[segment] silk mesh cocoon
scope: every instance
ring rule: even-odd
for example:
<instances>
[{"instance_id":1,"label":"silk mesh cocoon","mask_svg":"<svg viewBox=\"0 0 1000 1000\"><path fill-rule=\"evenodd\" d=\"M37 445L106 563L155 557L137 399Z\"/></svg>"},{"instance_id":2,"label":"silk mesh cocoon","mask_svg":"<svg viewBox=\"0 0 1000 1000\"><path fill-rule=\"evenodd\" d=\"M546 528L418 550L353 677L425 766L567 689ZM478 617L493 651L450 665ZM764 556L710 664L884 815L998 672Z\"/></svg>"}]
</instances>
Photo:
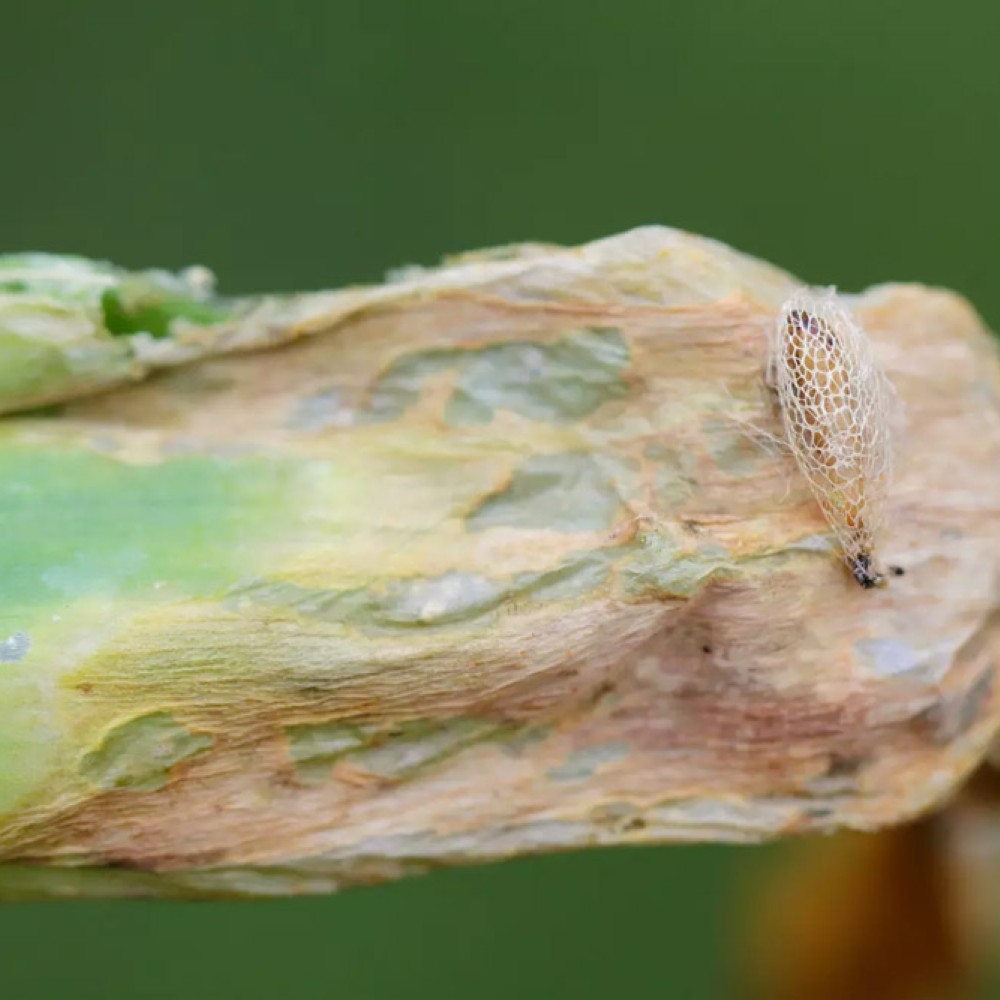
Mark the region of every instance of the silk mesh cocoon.
<instances>
[{"instance_id":1,"label":"silk mesh cocoon","mask_svg":"<svg viewBox=\"0 0 1000 1000\"><path fill-rule=\"evenodd\" d=\"M788 445L837 538L849 567L860 584L871 587L881 579L872 567L876 537L881 525L892 466L890 420L893 401L892 387L878 365L865 330L832 290L819 291L800 289L783 304L770 341L767 369L768 381L776 393Z\"/></svg>"}]
</instances>

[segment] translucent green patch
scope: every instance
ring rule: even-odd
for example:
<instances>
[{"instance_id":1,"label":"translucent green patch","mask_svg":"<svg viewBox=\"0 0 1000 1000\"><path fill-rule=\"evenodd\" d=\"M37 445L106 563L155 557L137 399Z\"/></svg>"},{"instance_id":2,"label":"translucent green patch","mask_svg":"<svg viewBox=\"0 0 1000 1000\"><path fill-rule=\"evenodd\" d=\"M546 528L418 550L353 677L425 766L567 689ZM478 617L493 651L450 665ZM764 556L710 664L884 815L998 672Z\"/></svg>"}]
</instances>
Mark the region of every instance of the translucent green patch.
<instances>
[{"instance_id":1,"label":"translucent green patch","mask_svg":"<svg viewBox=\"0 0 1000 1000\"><path fill-rule=\"evenodd\" d=\"M208 751L214 742L210 734L194 732L176 722L170 712L157 712L135 718L116 727L104 739L98 748L87 754L81 762L81 774L92 783L106 789L127 789L137 791L156 790L168 782L171 768L182 761Z\"/></svg>"},{"instance_id":2,"label":"translucent green patch","mask_svg":"<svg viewBox=\"0 0 1000 1000\"><path fill-rule=\"evenodd\" d=\"M705 423L705 439L711 443L710 448L713 459L719 468L731 476L741 478L756 474L762 462L768 456L762 444L753 440L749 433L734 429L728 425L717 420L710 420Z\"/></svg>"},{"instance_id":3,"label":"translucent green patch","mask_svg":"<svg viewBox=\"0 0 1000 1000\"><path fill-rule=\"evenodd\" d=\"M502 728L501 724L487 720L470 718L459 718L442 722L419 720L402 724L388 734L377 744L366 750L352 756L352 764L388 780L406 780L424 768L436 764L466 748L494 735Z\"/></svg>"},{"instance_id":4,"label":"translucent green patch","mask_svg":"<svg viewBox=\"0 0 1000 1000\"><path fill-rule=\"evenodd\" d=\"M707 546L690 553L681 554L673 543L657 535L648 535L643 539L641 547L622 564L619 579L624 590L630 597L691 597L715 574L732 569L734 563L726 550L716 546Z\"/></svg>"},{"instance_id":5,"label":"translucent green patch","mask_svg":"<svg viewBox=\"0 0 1000 1000\"><path fill-rule=\"evenodd\" d=\"M509 411L534 420L558 423L573 421L590 414L603 404L627 395L627 386L621 376L630 363L628 345L618 330L610 329L588 329L570 335L550 344L530 341L496 345L473 353L462 367L455 389L446 409L446 419L454 426L488 423L498 409Z\"/></svg>"},{"instance_id":6,"label":"translucent green patch","mask_svg":"<svg viewBox=\"0 0 1000 1000\"><path fill-rule=\"evenodd\" d=\"M467 519L471 530L482 530L497 526L564 531L593 531L611 527L621 506L618 477L611 475L598 457L586 452L532 455L516 469L509 485L504 491L487 498Z\"/></svg>"},{"instance_id":7,"label":"translucent green patch","mask_svg":"<svg viewBox=\"0 0 1000 1000\"><path fill-rule=\"evenodd\" d=\"M381 422L399 419L409 408L416 404L427 379L462 364L462 352L454 350L437 350L406 355L394 362L378 380L373 388L368 405L358 418L363 422Z\"/></svg>"},{"instance_id":8,"label":"translucent green patch","mask_svg":"<svg viewBox=\"0 0 1000 1000\"><path fill-rule=\"evenodd\" d=\"M289 754L296 768L297 777L305 784L320 784L329 777L330 769L336 760L367 745L371 738L370 731L363 727L341 723L299 724L286 727L285 732L289 747Z\"/></svg>"},{"instance_id":9,"label":"translucent green patch","mask_svg":"<svg viewBox=\"0 0 1000 1000\"><path fill-rule=\"evenodd\" d=\"M644 455L655 465L656 500L659 505L670 510L690 499L695 493L698 487L698 460L696 454L690 449L667 447L658 443L647 445Z\"/></svg>"},{"instance_id":10,"label":"translucent green patch","mask_svg":"<svg viewBox=\"0 0 1000 1000\"><path fill-rule=\"evenodd\" d=\"M226 604L237 611L244 605L289 609L305 617L376 631L437 627L473 622L509 601L531 600L544 601L569 600L594 590L604 583L615 560L621 557L621 550L601 549L580 554L555 569L538 573L523 573L496 579L473 573L451 572L437 576L395 580L371 587L343 590L309 588L287 581L258 580L231 590Z\"/></svg>"},{"instance_id":11,"label":"translucent green patch","mask_svg":"<svg viewBox=\"0 0 1000 1000\"><path fill-rule=\"evenodd\" d=\"M441 761L478 742L502 738L516 731L506 724L486 719L464 717L444 720L411 720L394 725L354 725L345 723L305 724L286 727L290 756L295 765L298 779L305 784L319 784L329 779L331 768L338 760L349 758L352 766L389 780L405 780L426 767Z\"/></svg>"},{"instance_id":12,"label":"translucent green patch","mask_svg":"<svg viewBox=\"0 0 1000 1000\"><path fill-rule=\"evenodd\" d=\"M395 361L376 382L367 407L359 419L379 422L399 419L416 403L428 378L447 372L454 374L454 387L445 412L446 420L454 427L489 423L497 411L509 411L534 420L560 423L573 421L589 414L605 403L625 396L628 388L622 376L630 362L628 344L616 329L587 329L571 333L555 342L515 341L469 350L451 349L414 353Z\"/></svg>"}]
</instances>

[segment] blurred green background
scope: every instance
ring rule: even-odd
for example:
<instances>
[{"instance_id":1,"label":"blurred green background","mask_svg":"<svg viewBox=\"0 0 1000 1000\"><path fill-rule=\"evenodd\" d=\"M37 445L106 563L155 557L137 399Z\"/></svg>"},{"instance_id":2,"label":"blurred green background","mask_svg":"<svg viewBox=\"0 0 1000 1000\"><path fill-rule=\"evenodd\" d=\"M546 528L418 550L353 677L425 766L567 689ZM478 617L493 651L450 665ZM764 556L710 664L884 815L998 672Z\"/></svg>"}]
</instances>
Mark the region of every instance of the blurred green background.
<instances>
[{"instance_id":1,"label":"blurred green background","mask_svg":"<svg viewBox=\"0 0 1000 1000\"><path fill-rule=\"evenodd\" d=\"M447 252L528 239L573 243L657 221L711 235L785 266L807 279L853 289L884 280L916 280L955 287L968 295L995 328L1000 322L998 196L1000 3L920 0L687 0L557 0L349 0L146 2L10 0L3 5L0 250L73 251L131 266L209 264L226 293L325 287L377 279L390 265L433 262ZM323 898L248 904L14 904L0 909L0 992L6 997L196 998L595 997L738 998L727 948L744 881L773 857L773 849L663 847L530 859Z\"/></svg>"}]
</instances>

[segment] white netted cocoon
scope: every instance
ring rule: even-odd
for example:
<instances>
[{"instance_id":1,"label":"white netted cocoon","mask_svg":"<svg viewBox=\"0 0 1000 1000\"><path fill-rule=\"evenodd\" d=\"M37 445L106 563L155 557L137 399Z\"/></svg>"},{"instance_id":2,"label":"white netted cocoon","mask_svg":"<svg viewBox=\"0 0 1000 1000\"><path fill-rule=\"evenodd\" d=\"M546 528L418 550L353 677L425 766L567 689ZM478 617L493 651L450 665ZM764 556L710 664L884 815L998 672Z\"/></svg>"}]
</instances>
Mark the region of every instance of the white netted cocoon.
<instances>
[{"instance_id":1,"label":"white netted cocoon","mask_svg":"<svg viewBox=\"0 0 1000 1000\"><path fill-rule=\"evenodd\" d=\"M838 539L851 572L863 587L876 586L882 577L874 568L874 547L891 478L892 452L889 426L894 394L890 383L877 364L866 332L832 289L822 290L800 289L783 304L770 342L767 370L768 381L777 394L787 441L800 468Z\"/></svg>"}]
</instances>

